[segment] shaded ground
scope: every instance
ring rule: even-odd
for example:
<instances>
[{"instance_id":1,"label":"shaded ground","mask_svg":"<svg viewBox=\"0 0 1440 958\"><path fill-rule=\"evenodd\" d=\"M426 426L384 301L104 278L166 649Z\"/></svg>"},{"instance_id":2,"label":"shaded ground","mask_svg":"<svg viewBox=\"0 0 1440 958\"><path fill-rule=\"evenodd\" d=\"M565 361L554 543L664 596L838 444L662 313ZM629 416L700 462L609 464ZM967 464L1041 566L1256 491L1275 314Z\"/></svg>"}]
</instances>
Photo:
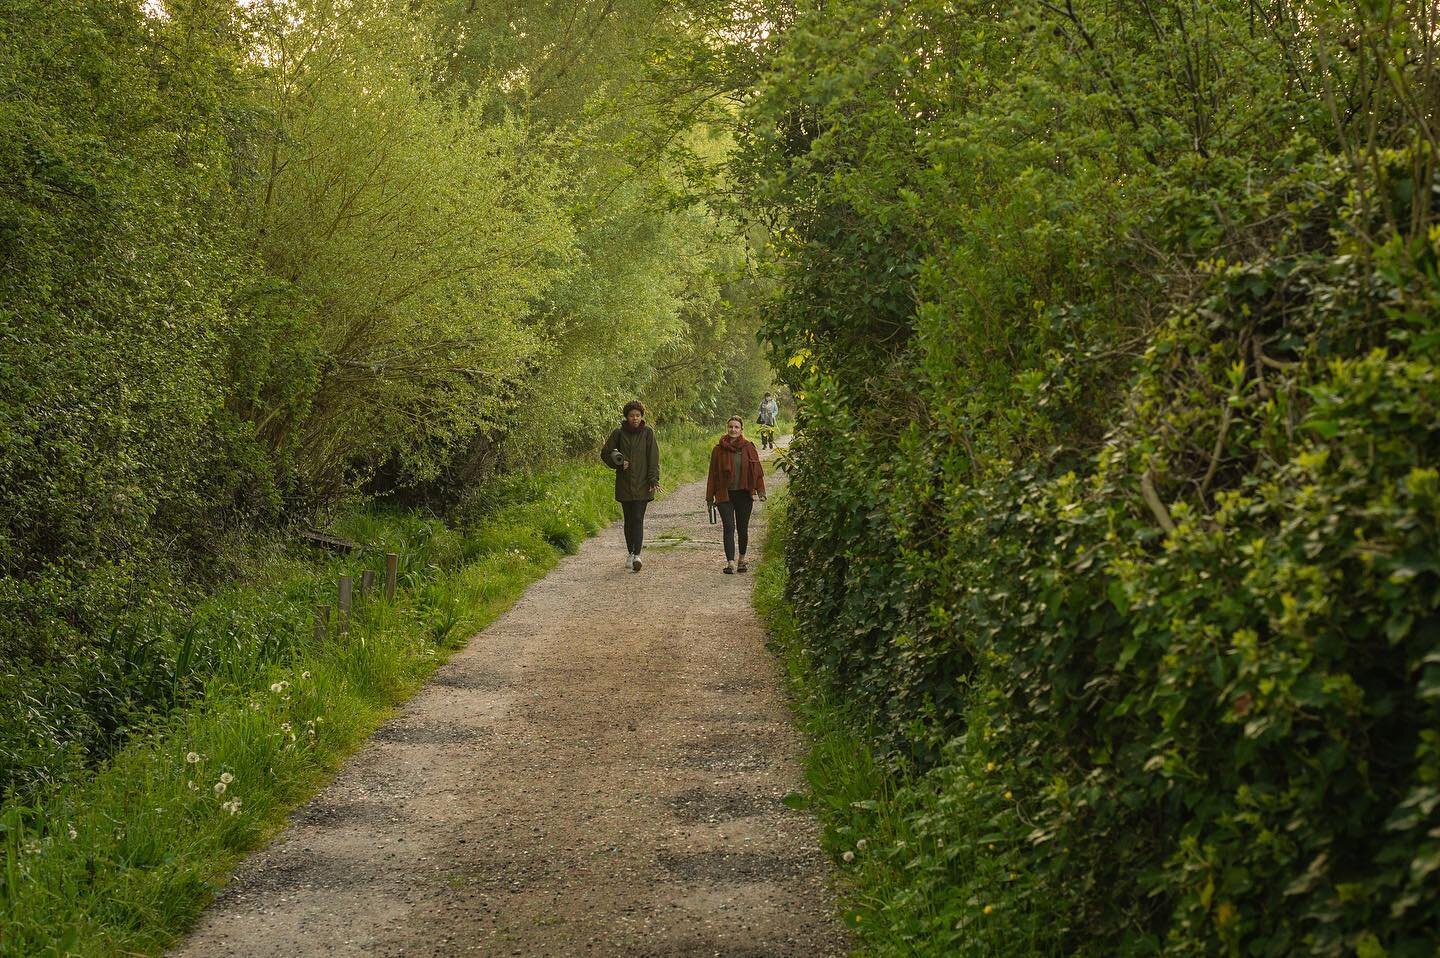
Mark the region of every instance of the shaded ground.
<instances>
[{"instance_id":1,"label":"shaded ground","mask_svg":"<svg viewBox=\"0 0 1440 958\"><path fill-rule=\"evenodd\" d=\"M801 742L790 725L781 682L750 604L750 575L722 576L718 527L707 523L700 483L651 506L644 572L622 570L623 541L618 525L592 540L531 588L509 613L475 638L350 761L331 786L294 814L290 829L246 863L176 953L182 955L436 955L813 956L845 953L813 821L781 804L781 796L800 785Z\"/></svg>"}]
</instances>

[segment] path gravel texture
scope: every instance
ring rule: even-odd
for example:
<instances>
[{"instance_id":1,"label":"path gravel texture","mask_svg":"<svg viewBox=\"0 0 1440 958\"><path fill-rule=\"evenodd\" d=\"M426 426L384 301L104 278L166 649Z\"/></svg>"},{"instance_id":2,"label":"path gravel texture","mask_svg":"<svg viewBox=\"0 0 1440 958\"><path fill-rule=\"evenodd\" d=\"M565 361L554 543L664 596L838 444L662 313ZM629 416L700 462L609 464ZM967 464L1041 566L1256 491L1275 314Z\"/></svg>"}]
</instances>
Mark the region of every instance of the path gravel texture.
<instances>
[{"instance_id":1,"label":"path gravel texture","mask_svg":"<svg viewBox=\"0 0 1440 958\"><path fill-rule=\"evenodd\" d=\"M802 740L792 726L779 672L751 603L751 575L721 575L720 527L707 522L702 483L685 487L650 507L643 572L625 572L619 524L592 539L529 590L506 615L474 638L343 768L333 783L295 813L289 828L242 867L175 953L182 956L422 955L823 956L847 952L815 823L780 800L801 785Z\"/></svg>"}]
</instances>

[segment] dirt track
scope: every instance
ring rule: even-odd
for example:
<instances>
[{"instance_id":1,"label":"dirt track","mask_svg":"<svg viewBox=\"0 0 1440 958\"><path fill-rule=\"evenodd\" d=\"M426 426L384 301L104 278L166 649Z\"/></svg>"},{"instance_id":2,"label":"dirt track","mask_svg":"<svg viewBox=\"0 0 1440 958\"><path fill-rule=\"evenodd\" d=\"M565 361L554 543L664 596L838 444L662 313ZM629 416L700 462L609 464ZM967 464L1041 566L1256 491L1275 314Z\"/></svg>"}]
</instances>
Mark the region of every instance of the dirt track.
<instances>
[{"instance_id":1,"label":"dirt track","mask_svg":"<svg viewBox=\"0 0 1440 958\"><path fill-rule=\"evenodd\" d=\"M332 784L299 811L278 841L246 862L177 955L438 955L813 956L845 953L813 821L780 803L799 784L801 743L790 723L779 676L750 603L751 575L722 576L719 528L706 522L702 486L695 484L650 507L644 572L622 570L623 541L618 524L583 545L449 662L347 765Z\"/></svg>"}]
</instances>

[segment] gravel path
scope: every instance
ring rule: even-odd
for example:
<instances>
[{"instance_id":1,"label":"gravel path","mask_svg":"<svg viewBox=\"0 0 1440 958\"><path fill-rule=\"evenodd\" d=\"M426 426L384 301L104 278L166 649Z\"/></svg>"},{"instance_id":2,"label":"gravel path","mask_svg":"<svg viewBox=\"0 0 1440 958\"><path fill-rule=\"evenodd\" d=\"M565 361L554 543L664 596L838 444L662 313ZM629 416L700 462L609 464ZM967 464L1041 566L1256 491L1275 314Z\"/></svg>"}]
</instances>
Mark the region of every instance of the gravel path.
<instances>
[{"instance_id":1,"label":"gravel path","mask_svg":"<svg viewBox=\"0 0 1440 958\"><path fill-rule=\"evenodd\" d=\"M780 798L803 783L798 762L804 745L792 727L778 672L750 603L751 576L722 576L718 526L708 525L700 483L650 506L643 572L622 570L623 538L617 523L531 587L511 611L473 639L348 763L330 786L294 814L291 825L273 844L246 861L176 955L429 955L820 956L846 953L816 827L808 815L785 808Z\"/></svg>"}]
</instances>

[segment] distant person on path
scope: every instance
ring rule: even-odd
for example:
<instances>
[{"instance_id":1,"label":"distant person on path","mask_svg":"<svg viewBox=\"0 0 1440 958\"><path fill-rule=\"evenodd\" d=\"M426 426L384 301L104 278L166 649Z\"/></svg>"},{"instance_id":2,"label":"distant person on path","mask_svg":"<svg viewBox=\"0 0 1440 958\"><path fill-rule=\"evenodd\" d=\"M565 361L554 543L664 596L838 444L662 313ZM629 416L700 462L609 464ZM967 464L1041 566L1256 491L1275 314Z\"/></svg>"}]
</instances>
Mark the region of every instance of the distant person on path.
<instances>
[{"instance_id":1,"label":"distant person on path","mask_svg":"<svg viewBox=\"0 0 1440 958\"><path fill-rule=\"evenodd\" d=\"M770 392L765 392L761 401L756 422L762 426L761 435L763 448L770 448L774 446L775 430L779 409L779 405Z\"/></svg>"},{"instance_id":2,"label":"distant person on path","mask_svg":"<svg viewBox=\"0 0 1440 958\"><path fill-rule=\"evenodd\" d=\"M743 419L733 415L727 422L727 431L712 451L706 490L707 504L714 504L719 510L723 523L726 564L723 571L727 574L747 571L748 526L755 498L766 499L763 469L756 446L743 436ZM736 543L738 533L738 568L736 564Z\"/></svg>"},{"instance_id":3,"label":"distant person on path","mask_svg":"<svg viewBox=\"0 0 1440 958\"><path fill-rule=\"evenodd\" d=\"M648 504L659 490L660 478L660 457L655 432L644 422L645 408L637 399L624 405L621 425L611 433L601 450L601 460L616 472L615 499L621 503L624 514L624 533L627 547L626 568L634 573L642 570L641 555L644 517Z\"/></svg>"}]
</instances>

